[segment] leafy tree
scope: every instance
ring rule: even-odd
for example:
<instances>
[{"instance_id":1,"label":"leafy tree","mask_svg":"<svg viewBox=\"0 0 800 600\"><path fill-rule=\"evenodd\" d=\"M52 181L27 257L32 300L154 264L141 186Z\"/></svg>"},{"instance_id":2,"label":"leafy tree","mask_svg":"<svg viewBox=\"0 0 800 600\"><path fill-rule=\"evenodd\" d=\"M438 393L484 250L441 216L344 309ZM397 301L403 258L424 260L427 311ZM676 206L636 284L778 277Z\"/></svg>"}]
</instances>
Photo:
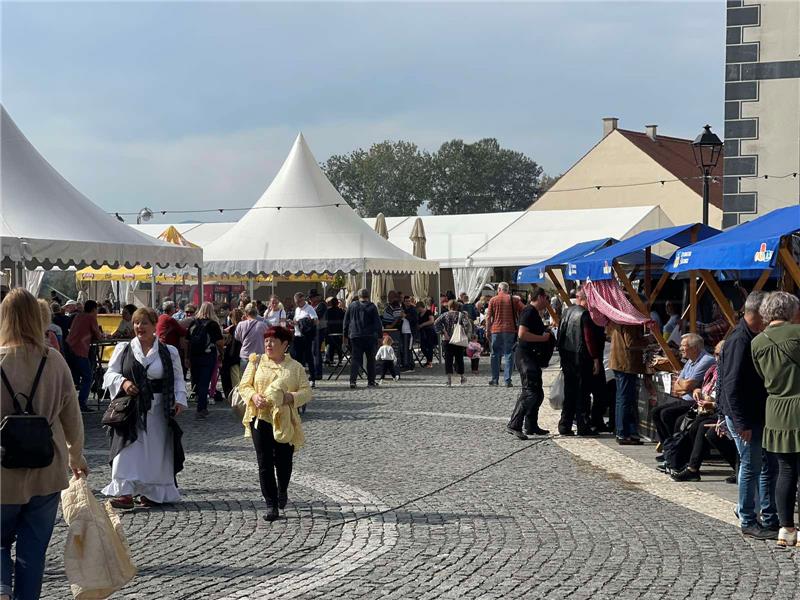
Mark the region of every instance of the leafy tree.
<instances>
[{"instance_id":1,"label":"leafy tree","mask_svg":"<svg viewBox=\"0 0 800 600\"><path fill-rule=\"evenodd\" d=\"M385 141L374 145L367 151L359 148L346 155L334 155L321 165L332 184L336 187L346 201L363 217L374 217L381 211L387 216L415 215L418 208L429 195L430 156L420 151L415 144L403 141Z\"/></svg>"},{"instance_id":2,"label":"leafy tree","mask_svg":"<svg viewBox=\"0 0 800 600\"><path fill-rule=\"evenodd\" d=\"M547 191L561 178L562 174L551 176L546 174L542 174L540 180L540 195Z\"/></svg>"},{"instance_id":3,"label":"leafy tree","mask_svg":"<svg viewBox=\"0 0 800 600\"><path fill-rule=\"evenodd\" d=\"M461 140L454 140L444 143L431 159L431 192L428 205L433 214L453 214L514 211L527 209L541 192L540 181L542 170L535 161L519 152L501 148L496 139L486 138L472 144L465 143Z\"/></svg>"}]
</instances>

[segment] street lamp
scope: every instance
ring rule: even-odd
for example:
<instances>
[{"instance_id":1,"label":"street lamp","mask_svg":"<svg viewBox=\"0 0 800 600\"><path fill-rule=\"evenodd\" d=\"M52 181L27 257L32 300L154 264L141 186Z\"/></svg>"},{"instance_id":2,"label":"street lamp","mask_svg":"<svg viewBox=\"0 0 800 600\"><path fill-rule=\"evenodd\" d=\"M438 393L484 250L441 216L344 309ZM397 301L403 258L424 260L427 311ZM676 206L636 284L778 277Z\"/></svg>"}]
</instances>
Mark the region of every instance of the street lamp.
<instances>
[{"instance_id":1,"label":"street lamp","mask_svg":"<svg viewBox=\"0 0 800 600\"><path fill-rule=\"evenodd\" d=\"M692 148L696 164L701 170L703 174L703 224L708 226L709 198L709 182L711 171L716 167L723 148L723 143L711 130L710 125L706 125L700 135L699 134L692 144Z\"/></svg>"},{"instance_id":2,"label":"street lamp","mask_svg":"<svg viewBox=\"0 0 800 600\"><path fill-rule=\"evenodd\" d=\"M153 215L152 210L144 206L139 212L136 218L137 225L143 223L141 222L146 222L152 219Z\"/></svg>"}]
</instances>

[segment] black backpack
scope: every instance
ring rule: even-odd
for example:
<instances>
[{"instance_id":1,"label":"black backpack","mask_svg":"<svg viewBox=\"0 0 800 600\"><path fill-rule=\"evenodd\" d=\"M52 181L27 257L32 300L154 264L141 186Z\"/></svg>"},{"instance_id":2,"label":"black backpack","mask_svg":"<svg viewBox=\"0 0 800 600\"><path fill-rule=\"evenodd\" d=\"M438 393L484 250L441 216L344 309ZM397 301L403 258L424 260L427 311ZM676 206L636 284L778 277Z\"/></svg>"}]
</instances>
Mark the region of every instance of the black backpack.
<instances>
[{"instance_id":1,"label":"black backpack","mask_svg":"<svg viewBox=\"0 0 800 600\"><path fill-rule=\"evenodd\" d=\"M194 356L206 354L209 350L211 346L210 336L207 330L208 320L197 320L190 326L188 339L190 351L190 354Z\"/></svg>"},{"instance_id":2,"label":"black backpack","mask_svg":"<svg viewBox=\"0 0 800 600\"><path fill-rule=\"evenodd\" d=\"M53 462L55 451L51 426L45 417L36 415L33 409L33 400L47 358L45 355L40 363L29 395L15 393L4 371L0 369L3 382L11 395L15 411L15 414L5 416L0 424L0 464L5 468L45 468ZM26 406L24 412L17 397L26 399Z\"/></svg>"}]
</instances>

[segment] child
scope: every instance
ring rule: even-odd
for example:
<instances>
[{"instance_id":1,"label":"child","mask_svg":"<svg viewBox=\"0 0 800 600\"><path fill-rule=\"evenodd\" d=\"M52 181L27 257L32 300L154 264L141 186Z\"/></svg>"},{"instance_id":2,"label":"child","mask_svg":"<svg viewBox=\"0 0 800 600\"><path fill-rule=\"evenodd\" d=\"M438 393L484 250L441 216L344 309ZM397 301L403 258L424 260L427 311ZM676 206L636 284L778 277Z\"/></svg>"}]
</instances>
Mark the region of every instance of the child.
<instances>
[{"instance_id":1,"label":"child","mask_svg":"<svg viewBox=\"0 0 800 600\"><path fill-rule=\"evenodd\" d=\"M382 344L376 355L376 360L380 362L381 370L380 379L382 382L388 370L396 382L399 378L395 368L395 362L396 358L394 350L392 346L392 339L389 335L385 335L383 338Z\"/></svg>"},{"instance_id":2,"label":"child","mask_svg":"<svg viewBox=\"0 0 800 600\"><path fill-rule=\"evenodd\" d=\"M482 346L478 340L478 336L473 334L470 339L466 352L471 361L471 372L474 374L478 374L479 368L479 363L482 350Z\"/></svg>"}]
</instances>

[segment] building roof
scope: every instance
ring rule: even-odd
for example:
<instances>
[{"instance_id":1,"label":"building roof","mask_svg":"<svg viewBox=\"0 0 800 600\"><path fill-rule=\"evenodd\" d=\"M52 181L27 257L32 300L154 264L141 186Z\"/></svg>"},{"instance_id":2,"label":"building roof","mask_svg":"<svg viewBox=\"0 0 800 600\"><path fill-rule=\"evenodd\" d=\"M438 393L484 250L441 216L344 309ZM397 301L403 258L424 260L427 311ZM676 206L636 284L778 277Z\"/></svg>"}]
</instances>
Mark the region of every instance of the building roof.
<instances>
[{"instance_id":1,"label":"building roof","mask_svg":"<svg viewBox=\"0 0 800 600\"><path fill-rule=\"evenodd\" d=\"M684 182L700 196L702 196L703 183L694 156L692 148L692 140L672 137L658 134L654 141L645 133L622 129L617 129L618 132L663 167L674 174L676 178L696 178ZM718 176L717 183L710 183L710 203L722 210L723 185L722 184L723 162L721 157L711 176Z\"/></svg>"}]
</instances>

